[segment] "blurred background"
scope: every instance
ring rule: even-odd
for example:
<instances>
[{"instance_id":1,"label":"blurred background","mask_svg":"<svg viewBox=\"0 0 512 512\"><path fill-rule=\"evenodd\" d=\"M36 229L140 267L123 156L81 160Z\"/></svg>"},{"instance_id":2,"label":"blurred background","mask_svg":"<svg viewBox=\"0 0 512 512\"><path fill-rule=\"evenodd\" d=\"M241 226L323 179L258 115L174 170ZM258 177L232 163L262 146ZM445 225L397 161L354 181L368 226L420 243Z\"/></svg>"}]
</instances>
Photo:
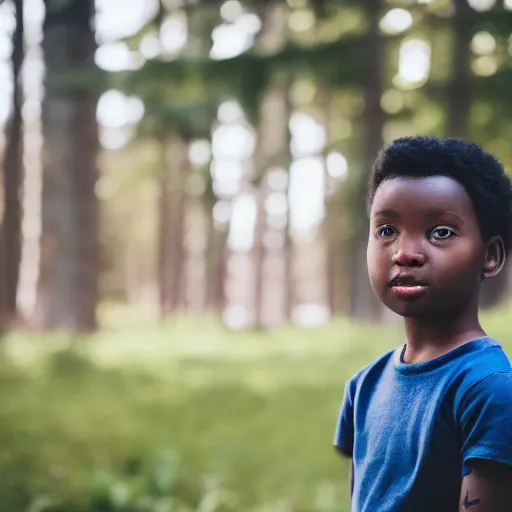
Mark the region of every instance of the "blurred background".
<instances>
[{"instance_id":1,"label":"blurred background","mask_svg":"<svg viewBox=\"0 0 512 512\"><path fill-rule=\"evenodd\" d=\"M366 274L366 182L378 149L398 136L418 134L471 138L512 167L512 0L1 0L0 5L0 149L3 173L0 201L0 511L17 512L348 512L347 463L331 447L345 380L379 354L402 343L401 324L374 299ZM512 350L512 336L507 326L512 278L509 268L486 286L482 298L484 327Z\"/></svg>"}]
</instances>

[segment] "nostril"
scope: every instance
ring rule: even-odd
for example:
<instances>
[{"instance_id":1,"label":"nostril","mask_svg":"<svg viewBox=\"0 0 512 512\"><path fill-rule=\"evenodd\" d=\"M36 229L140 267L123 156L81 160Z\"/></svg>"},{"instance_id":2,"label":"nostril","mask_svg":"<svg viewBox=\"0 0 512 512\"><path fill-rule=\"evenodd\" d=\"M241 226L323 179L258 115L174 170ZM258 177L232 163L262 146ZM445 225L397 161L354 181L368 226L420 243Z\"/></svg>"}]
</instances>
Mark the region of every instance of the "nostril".
<instances>
[{"instance_id":1,"label":"nostril","mask_svg":"<svg viewBox=\"0 0 512 512\"><path fill-rule=\"evenodd\" d=\"M405 252L400 250L392 258L392 262L399 266L406 266L419 267L423 265L425 260L424 256L418 253Z\"/></svg>"}]
</instances>

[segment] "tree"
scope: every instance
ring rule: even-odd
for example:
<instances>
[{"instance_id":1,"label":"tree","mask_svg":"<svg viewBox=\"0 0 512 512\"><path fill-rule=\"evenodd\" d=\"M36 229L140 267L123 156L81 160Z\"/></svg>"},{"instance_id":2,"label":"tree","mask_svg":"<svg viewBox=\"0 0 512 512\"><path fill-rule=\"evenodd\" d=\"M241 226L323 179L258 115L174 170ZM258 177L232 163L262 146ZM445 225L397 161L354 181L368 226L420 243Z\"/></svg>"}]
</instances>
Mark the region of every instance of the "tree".
<instances>
[{"instance_id":1,"label":"tree","mask_svg":"<svg viewBox=\"0 0 512 512\"><path fill-rule=\"evenodd\" d=\"M226 289L225 289L227 270L228 249L227 245L228 233L228 225L216 225L213 215L213 209L217 200L213 188L213 182L211 174L208 169L207 173L205 193L202 196L206 222L205 276L205 300L204 304L205 310L214 311L220 314L224 311L226 304Z\"/></svg>"},{"instance_id":2,"label":"tree","mask_svg":"<svg viewBox=\"0 0 512 512\"><path fill-rule=\"evenodd\" d=\"M366 192L368 178L374 161L383 143L383 131L385 116L381 106L381 99L384 88L384 56L385 40L379 31L380 9L380 1L372 0L364 3L365 12L368 25L368 30L364 41L365 51L366 71L364 81L364 101L361 170L354 178L352 191L351 212L351 227L353 231L349 251L351 284L350 285L350 312L353 317L362 320L374 320L379 318L381 307L371 288L366 265L366 250L368 238L368 229L366 211Z\"/></svg>"},{"instance_id":3,"label":"tree","mask_svg":"<svg viewBox=\"0 0 512 512\"><path fill-rule=\"evenodd\" d=\"M448 85L447 95L448 101L448 108L447 131L449 136L460 138L464 138L468 136L469 126L469 116L471 104L470 57L470 46L473 33L473 28L470 23L471 17L471 8L466 0L454 0L453 37L452 78Z\"/></svg>"},{"instance_id":4,"label":"tree","mask_svg":"<svg viewBox=\"0 0 512 512\"><path fill-rule=\"evenodd\" d=\"M45 329L67 329L81 331L93 330L96 326L96 308L98 296L99 252L98 241L99 207L95 191L98 174L97 159L99 144L96 111L98 91L93 81L96 77L94 63L96 45L93 27L94 0L71 0L67 1L45 0L46 12L43 27L43 47L46 70L45 93L42 109L43 151L42 224L40 274L36 310L36 324Z\"/></svg>"},{"instance_id":5,"label":"tree","mask_svg":"<svg viewBox=\"0 0 512 512\"><path fill-rule=\"evenodd\" d=\"M17 310L16 302L21 256L22 232L21 233L22 211L21 198L23 174L23 127L21 111L22 103L22 88L20 73L24 58L23 38L24 34L23 5L23 0L13 0L15 11L15 17L16 23L12 38L12 50L11 61L13 81L13 90L11 114L6 131L6 147L4 157L4 173L3 177L4 211L0 234L0 315L7 323L15 318Z\"/></svg>"},{"instance_id":6,"label":"tree","mask_svg":"<svg viewBox=\"0 0 512 512\"><path fill-rule=\"evenodd\" d=\"M159 259L158 263L159 273L160 308L163 317L181 308L184 304L184 293L186 285L186 258L184 242L185 228L186 201L185 180L190 169L187 154L188 146L185 140L175 136L169 140L162 143L163 159L159 183L160 194L158 203L159 211Z\"/></svg>"},{"instance_id":7,"label":"tree","mask_svg":"<svg viewBox=\"0 0 512 512\"><path fill-rule=\"evenodd\" d=\"M259 108L254 120L258 127L258 141L255 154L256 173L253 181L255 186L257 213L254 237L253 258L255 280L254 285L254 326L259 329L265 326L264 304L266 299L266 286L268 271L269 253L265 239L271 232L268 224L265 204L269 191L267 176L269 169L276 166L289 170L291 162L289 122L292 108L289 98L289 89L293 79L290 70L282 70L270 62L265 67L265 87L261 95L256 96L259 100ZM280 52L286 45L287 39L286 22L288 14L287 6L277 5L261 5L258 9L259 16L264 21L263 28L258 35L255 46L258 50L268 52ZM290 322L292 317L295 299L294 264L294 248L291 233L289 200L288 202L286 223L283 230L284 246L282 252L284 271L282 282L283 286L283 300L281 317Z\"/></svg>"}]
</instances>

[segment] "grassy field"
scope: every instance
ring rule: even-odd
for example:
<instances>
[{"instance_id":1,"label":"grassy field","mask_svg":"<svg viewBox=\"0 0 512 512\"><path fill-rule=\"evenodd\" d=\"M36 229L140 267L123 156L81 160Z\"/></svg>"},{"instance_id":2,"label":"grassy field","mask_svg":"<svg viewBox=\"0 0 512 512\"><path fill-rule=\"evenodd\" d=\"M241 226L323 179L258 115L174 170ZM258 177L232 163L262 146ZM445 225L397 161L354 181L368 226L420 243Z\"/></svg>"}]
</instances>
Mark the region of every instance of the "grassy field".
<instances>
[{"instance_id":1,"label":"grassy field","mask_svg":"<svg viewBox=\"0 0 512 512\"><path fill-rule=\"evenodd\" d=\"M157 328L135 320L121 328L107 328L93 337L70 339L66 336L41 336L19 333L8 335L0 354L0 511L18 512L323 512L348 512L347 463L335 453L331 444L345 380L382 352L402 342L400 327L361 327L340 320L316 330L283 329L270 333L230 333L211 320L175 319ZM484 325L490 333L501 339L508 352L512 354L512 338L507 319L510 309L485 316Z\"/></svg>"}]
</instances>

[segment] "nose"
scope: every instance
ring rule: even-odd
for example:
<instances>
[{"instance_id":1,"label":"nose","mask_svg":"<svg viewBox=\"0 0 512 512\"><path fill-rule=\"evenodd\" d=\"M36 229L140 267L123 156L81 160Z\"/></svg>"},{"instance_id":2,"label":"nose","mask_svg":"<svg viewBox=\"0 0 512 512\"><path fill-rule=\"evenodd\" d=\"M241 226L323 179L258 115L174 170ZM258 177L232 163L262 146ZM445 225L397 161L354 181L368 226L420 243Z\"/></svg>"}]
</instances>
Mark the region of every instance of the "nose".
<instances>
[{"instance_id":1,"label":"nose","mask_svg":"<svg viewBox=\"0 0 512 512\"><path fill-rule=\"evenodd\" d=\"M426 257L424 253L416 247L404 247L402 244L394 254L392 257L392 262L396 265L406 267L420 267L424 265L426 260Z\"/></svg>"}]
</instances>

